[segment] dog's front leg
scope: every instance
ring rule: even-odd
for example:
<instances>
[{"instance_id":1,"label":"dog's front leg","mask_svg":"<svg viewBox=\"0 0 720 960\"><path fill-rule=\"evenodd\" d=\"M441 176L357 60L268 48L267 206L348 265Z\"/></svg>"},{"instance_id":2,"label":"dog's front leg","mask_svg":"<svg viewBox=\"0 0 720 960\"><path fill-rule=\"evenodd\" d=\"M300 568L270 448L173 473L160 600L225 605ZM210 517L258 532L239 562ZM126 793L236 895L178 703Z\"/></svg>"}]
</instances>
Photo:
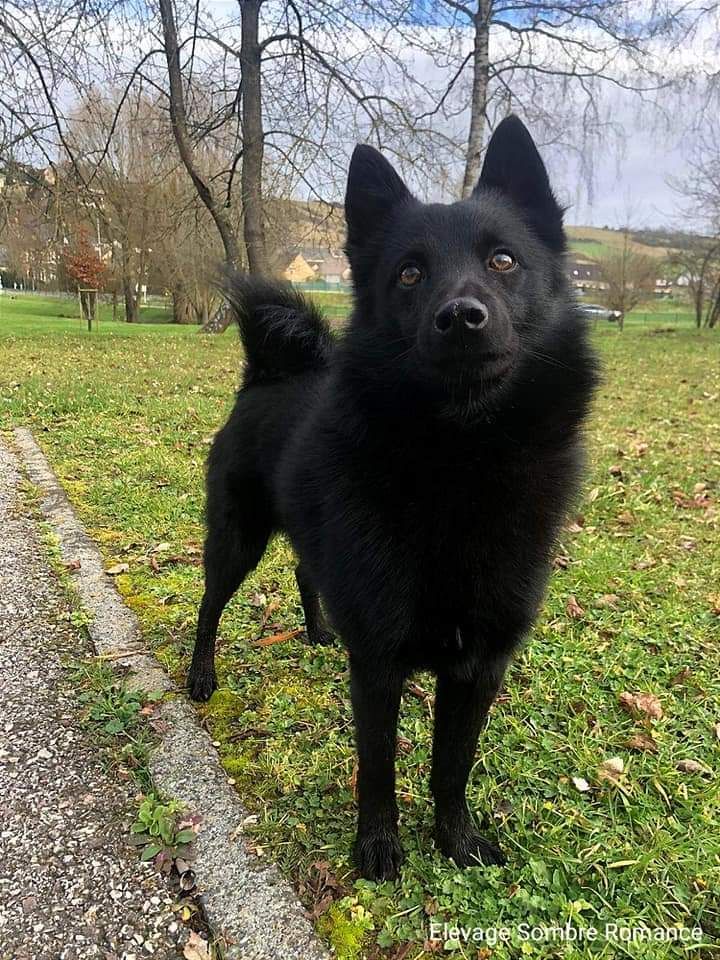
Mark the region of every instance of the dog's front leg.
<instances>
[{"instance_id":1,"label":"dog's front leg","mask_svg":"<svg viewBox=\"0 0 720 960\"><path fill-rule=\"evenodd\" d=\"M398 837L398 810L395 795L395 759L397 722L404 676L379 663L360 663L351 658L351 691L359 763L357 781L359 807L358 828L354 852L356 865L363 877L378 881L396 878L402 859L402 851Z\"/></svg>"},{"instance_id":2,"label":"dog's front leg","mask_svg":"<svg viewBox=\"0 0 720 960\"><path fill-rule=\"evenodd\" d=\"M504 857L500 849L481 836L468 809L466 799L466 786L473 763L479 734L491 705L499 689L507 662L503 657L479 665L471 677L460 679L449 674L439 674L437 678L431 788L435 801L436 842L441 851L461 866L504 863Z\"/></svg>"}]
</instances>

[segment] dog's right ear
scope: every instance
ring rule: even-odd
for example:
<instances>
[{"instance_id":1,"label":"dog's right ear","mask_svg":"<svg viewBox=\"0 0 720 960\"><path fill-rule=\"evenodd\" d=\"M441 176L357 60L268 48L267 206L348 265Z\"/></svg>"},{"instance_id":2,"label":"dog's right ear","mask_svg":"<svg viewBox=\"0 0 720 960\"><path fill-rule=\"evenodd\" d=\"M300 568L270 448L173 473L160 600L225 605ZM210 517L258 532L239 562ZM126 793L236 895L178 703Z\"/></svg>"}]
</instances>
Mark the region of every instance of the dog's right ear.
<instances>
[{"instance_id":1,"label":"dog's right ear","mask_svg":"<svg viewBox=\"0 0 720 960\"><path fill-rule=\"evenodd\" d=\"M363 242L371 236L396 204L412 198L410 192L390 163L372 145L357 145L352 156L349 170L345 200L345 216L348 229L348 245L353 246L361 246Z\"/></svg>"},{"instance_id":2,"label":"dog's right ear","mask_svg":"<svg viewBox=\"0 0 720 960\"><path fill-rule=\"evenodd\" d=\"M562 251L565 247L565 239L562 226L563 212L552 191L544 163L528 130L518 117L511 114L502 120L495 130L488 145L479 181L473 193L477 194L487 187L502 191L520 210L538 235L552 250Z\"/></svg>"}]
</instances>

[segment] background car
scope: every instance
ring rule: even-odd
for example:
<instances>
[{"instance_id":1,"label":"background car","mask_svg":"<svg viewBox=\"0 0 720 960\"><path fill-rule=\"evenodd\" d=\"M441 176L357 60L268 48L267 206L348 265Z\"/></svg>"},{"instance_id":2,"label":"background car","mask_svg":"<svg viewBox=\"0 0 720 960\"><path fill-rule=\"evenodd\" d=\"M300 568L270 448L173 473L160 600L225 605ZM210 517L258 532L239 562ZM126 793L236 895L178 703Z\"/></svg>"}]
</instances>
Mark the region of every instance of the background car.
<instances>
[{"instance_id":1,"label":"background car","mask_svg":"<svg viewBox=\"0 0 720 960\"><path fill-rule=\"evenodd\" d=\"M596 304L580 303L580 310L587 316L595 320L602 319L611 322L616 322L622 315L620 311L614 310L604 306Z\"/></svg>"}]
</instances>

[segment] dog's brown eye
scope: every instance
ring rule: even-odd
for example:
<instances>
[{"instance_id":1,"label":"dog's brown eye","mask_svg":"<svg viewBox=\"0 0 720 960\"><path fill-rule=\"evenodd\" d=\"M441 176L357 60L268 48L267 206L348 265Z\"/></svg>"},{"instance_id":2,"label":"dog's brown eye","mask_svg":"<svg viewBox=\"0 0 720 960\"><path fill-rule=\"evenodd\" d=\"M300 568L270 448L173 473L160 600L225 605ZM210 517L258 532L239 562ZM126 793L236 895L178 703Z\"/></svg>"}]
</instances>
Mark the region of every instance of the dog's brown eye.
<instances>
[{"instance_id":1,"label":"dog's brown eye","mask_svg":"<svg viewBox=\"0 0 720 960\"><path fill-rule=\"evenodd\" d=\"M507 272L512 270L517 266L517 262L514 256L509 251L503 250L495 252L491 257L488 264L491 269L497 272Z\"/></svg>"},{"instance_id":2,"label":"dog's brown eye","mask_svg":"<svg viewBox=\"0 0 720 960\"><path fill-rule=\"evenodd\" d=\"M400 285L408 288L417 285L423 278L423 274L421 268L416 264L406 264L400 269L398 277Z\"/></svg>"}]
</instances>

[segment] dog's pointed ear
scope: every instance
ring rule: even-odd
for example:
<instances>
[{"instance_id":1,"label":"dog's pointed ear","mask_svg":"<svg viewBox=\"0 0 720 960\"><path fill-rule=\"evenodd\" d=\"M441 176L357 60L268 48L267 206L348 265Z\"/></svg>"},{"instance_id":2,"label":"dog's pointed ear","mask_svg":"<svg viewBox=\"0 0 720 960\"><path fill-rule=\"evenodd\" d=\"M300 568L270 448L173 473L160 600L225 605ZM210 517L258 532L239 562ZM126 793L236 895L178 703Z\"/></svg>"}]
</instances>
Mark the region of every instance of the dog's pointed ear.
<instances>
[{"instance_id":1,"label":"dog's pointed ear","mask_svg":"<svg viewBox=\"0 0 720 960\"><path fill-rule=\"evenodd\" d=\"M561 250L565 249L565 239L562 225L563 211L555 199L544 163L527 128L516 115L508 115L496 128L488 145L479 181L474 191L475 196L485 188L494 188L500 190L518 206L535 231L545 243L553 249Z\"/></svg>"},{"instance_id":2,"label":"dog's pointed ear","mask_svg":"<svg viewBox=\"0 0 720 960\"><path fill-rule=\"evenodd\" d=\"M412 195L403 181L389 162L376 149L369 145L363 144L356 146L351 159L345 198L345 216L348 229L348 244L353 245L361 245L362 241L370 237L396 204L411 199Z\"/></svg>"}]
</instances>

